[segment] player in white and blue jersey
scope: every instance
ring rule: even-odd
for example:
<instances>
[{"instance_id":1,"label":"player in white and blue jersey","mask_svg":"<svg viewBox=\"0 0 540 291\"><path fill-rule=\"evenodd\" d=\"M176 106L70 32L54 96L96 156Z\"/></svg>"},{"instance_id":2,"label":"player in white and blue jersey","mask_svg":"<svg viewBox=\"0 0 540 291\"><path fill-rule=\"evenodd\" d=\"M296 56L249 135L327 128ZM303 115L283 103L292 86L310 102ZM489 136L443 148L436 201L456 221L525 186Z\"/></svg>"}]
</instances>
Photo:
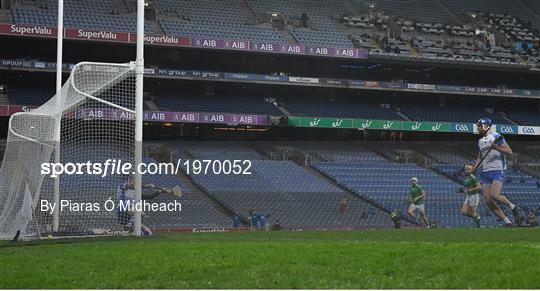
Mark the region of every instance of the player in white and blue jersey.
<instances>
[{"instance_id":1,"label":"player in white and blue jersey","mask_svg":"<svg viewBox=\"0 0 540 291\"><path fill-rule=\"evenodd\" d=\"M492 121L488 118L481 118L477 124L479 134L482 136L478 141L479 152L475 167L482 166L482 172L480 175L480 181L483 193L486 203L492 212L505 222L505 226L509 227L513 226L512 223L496 203L496 202L507 205L512 211L516 223L519 227L521 224L521 219L519 207L507 199L501 192L503 186L504 172L507 169L506 156L513 156L513 151L503 137L498 133L492 130Z\"/></svg>"}]
</instances>

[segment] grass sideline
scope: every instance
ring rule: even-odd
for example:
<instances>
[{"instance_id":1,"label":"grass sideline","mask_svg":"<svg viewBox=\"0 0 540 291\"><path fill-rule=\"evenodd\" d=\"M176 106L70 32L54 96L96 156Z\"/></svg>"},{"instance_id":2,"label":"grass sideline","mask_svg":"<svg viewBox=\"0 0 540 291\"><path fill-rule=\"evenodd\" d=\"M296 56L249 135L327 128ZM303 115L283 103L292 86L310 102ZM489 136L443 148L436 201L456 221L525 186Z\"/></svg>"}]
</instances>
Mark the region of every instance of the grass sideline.
<instances>
[{"instance_id":1,"label":"grass sideline","mask_svg":"<svg viewBox=\"0 0 540 291\"><path fill-rule=\"evenodd\" d=\"M245 233L187 233L136 239L49 240L12 245L6 242L0 243L0 288L195 288L461 288L509 288L532 289L540 288L540 232L540 228L492 229L480 229L382 230L343 232L267 232Z\"/></svg>"}]
</instances>

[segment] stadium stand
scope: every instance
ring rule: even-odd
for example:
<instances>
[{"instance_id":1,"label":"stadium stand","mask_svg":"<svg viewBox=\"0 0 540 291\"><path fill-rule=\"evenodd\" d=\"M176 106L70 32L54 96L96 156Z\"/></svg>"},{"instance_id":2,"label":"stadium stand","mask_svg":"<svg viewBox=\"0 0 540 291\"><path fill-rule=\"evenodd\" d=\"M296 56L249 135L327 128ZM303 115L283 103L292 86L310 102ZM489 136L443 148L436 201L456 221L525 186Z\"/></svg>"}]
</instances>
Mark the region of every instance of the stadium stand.
<instances>
[{"instance_id":1,"label":"stadium stand","mask_svg":"<svg viewBox=\"0 0 540 291\"><path fill-rule=\"evenodd\" d=\"M469 13L482 12L488 12L505 15L506 14L515 15L524 21L531 22L531 26L540 27L540 17L538 14L538 3L533 0L524 0L511 2L502 0L496 0L490 1L489 7L480 1L456 0L442 0L441 2L453 13L461 17ZM536 14L532 12L536 10Z\"/></svg>"},{"instance_id":2,"label":"stadium stand","mask_svg":"<svg viewBox=\"0 0 540 291\"><path fill-rule=\"evenodd\" d=\"M78 0L73 1L67 1L64 10L64 27L80 28L94 30L120 32L136 32L136 18L133 13L120 15L116 9L113 1L99 0L86 1ZM17 8L12 9L12 14L15 24L37 25L53 27L57 26L57 1L50 0L44 1L35 1L33 6L31 2L25 2L24 8ZM148 32L148 28L144 29Z\"/></svg>"},{"instance_id":3,"label":"stadium stand","mask_svg":"<svg viewBox=\"0 0 540 291\"><path fill-rule=\"evenodd\" d=\"M429 104L427 101L422 103L404 103L399 105L401 112L416 121L427 121L432 120L450 122L465 122L474 123L478 120L478 116L485 116L492 119L494 123L503 124L509 123L501 117L502 116L495 112L490 112L483 108L477 105L453 104L449 104L444 107L440 107L434 104Z\"/></svg>"},{"instance_id":4,"label":"stadium stand","mask_svg":"<svg viewBox=\"0 0 540 291\"><path fill-rule=\"evenodd\" d=\"M36 106L41 105L47 101L50 97L54 95L54 90L49 87L28 87L16 86L18 87L8 89L9 103L13 105L25 105ZM144 102L144 110L149 110L148 106Z\"/></svg>"},{"instance_id":5,"label":"stadium stand","mask_svg":"<svg viewBox=\"0 0 540 291\"><path fill-rule=\"evenodd\" d=\"M464 162L471 162L472 158L464 156L458 152L438 147L432 144L422 146L416 145L404 148L413 148L432 158L429 165L435 168L435 172L412 163L402 162L395 163L359 145L349 146L355 149L346 149L347 145L334 144L326 147L320 154L324 155L324 151L331 152L334 157L329 159L326 155L327 162L315 163L314 167L348 189L367 199L380 203L389 210L396 209L400 210L406 208L405 200L407 191L407 187L410 177L417 176L428 194L427 210L429 209L428 215L441 226L465 226L470 225L471 221L460 214L459 210L463 201L463 196L456 194L459 184L452 180L453 175L463 168ZM538 190L535 184L535 178L517 170L508 170L504 191L511 199L519 204L525 211L538 209L540 204L536 194ZM497 225L496 219L482 203L479 210L484 219L484 225ZM398 145L389 147L395 151L403 148ZM371 147L382 149L381 145L373 145ZM448 177L441 176L438 171Z\"/></svg>"},{"instance_id":6,"label":"stadium stand","mask_svg":"<svg viewBox=\"0 0 540 291\"><path fill-rule=\"evenodd\" d=\"M152 183L160 187L164 187L168 188L178 186L181 188L183 193L181 199L169 194L162 194L152 200L152 202L161 203L161 202L168 203L176 199L182 204L182 209L180 213L166 211L162 212L156 212L143 218L143 224L148 227L161 228L175 228L188 227L192 228L211 227L230 227L232 218L215 207L211 201L200 191L192 186L182 183L179 178L171 174L164 174L160 175L145 175L144 183ZM157 161L152 158L145 158L144 163L156 163Z\"/></svg>"},{"instance_id":7,"label":"stadium stand","mask_svg":"<svg viewBox=\"0 0 540 291\"><path fill-rule=\"evenodd\" d=\"M159 0L155 4L160 11L175 12L171 17L169 13L159 21L165 33L169 35L180 35L184 36L216 38L238 40L248 40L258 42L283 43L287 42L279 32L275 30L269 25L256 25L255 19L246 8L240 0L226 1L207 0L201 1L181 1Z\"/></svg>"},{"instance_id":8,"label":"stadium stand","mask_svg":"<svg viewBox=\"0 0 540 291\"><path fill-rule=\"evenodd\" d=\"M50 87L18 87L16 88L9 88L7 92L11 104L18 105L41 105L47 101L50 97L54 95L54 90Z\"/></svg>"},{"instance_id":9,"label":"stadium stand","mask_svg":"<svg viewBox=\"0 0 540 291\"><path fill-rule=\"evenodd\" d=\"M533 162L536 163L540 163L540 148L527 148L526 150L525 148L525 153L530 157L531 157Z\"/></svg>"},{"instance_id":10,"label":"stadium stand","mask_svg":"<svg viewBox=\"0 0 540 291\"><path fill-rule=\"evenodd\" d=\"M488 9L481 1L466 1L384 0L373 2L365 0L347 1L321 1L247 0L221 1L215 0L193 1L155 0L153 4L157 14L156 21L146 23L146 33L164 33L168 35L237 40L271 43L289 43L335 47L357 47L367 49L371 55L395 57L415 57L455 62L467 61L480 64L521 65L540 64L540 54L538 49L540 20L537 2L524 0L518 1L513 5L506 1L494 0ZM66 7L65 27L71 27L110 31L135 31L135 18L129 5L118 5L110 1L98 0L85 1L78 0L69 2ZM23 5L16 5L11 11L15 24L56 26L56 2L52 0L31 2L25 1ZM151 32L149 27L156 27Z\"/></svg>"},{"instance_id":11,"label":"stadium stand","mask_svg":"<svg viewBox=\"0 0 540 291\"><path fill-rule=\"evenodd\" d=\"M458 184L435 173L411 163L394 163L365 148L361 148L357 145L352 149L347 150L333 145L330 150L338 154L339 158L328 162L315 163L314 167L337 182L365 199L381 204L389 211L396 209L403 212L407 207L406 203L410 178L414 176L420 178L420 183L428 193L427 212L429 217L440 226L466 226L471 223L456 210L460 208L463 198L453 194L460 188ZM488 224L495 223L487 219Z\"/></svg>"},{"instance_id":12,"label":"stadium stand","mask_svg":"<svg viewBox=\"0 0 540 291\"><path fill-rule=\"evenodd\" d=\"M374 2L377 8L391 14L399 16L403 18L414 19L419 21L433 23L441 21L445 23L455 23L460 21L455 16L447 12L441 4L437 1L411 0L413 1L385 0L379 0ZM366 4L368 1L357 0L357 2Z\"/></svg>"},{"instance_id":13,"label":"stadium stand","mask_svg":"<svg viewBox=\"0 0 540 291\"><path fill-rule=\"evenodd\" d=\"M348 30L351 39L355 45L360 48L366 49L372 52L379 50L378 45L375 40L372 39L372 36L376 35L380 37L388 27L387 22L388 16L378 12L373 18L368 15L352 16L343 16L343 21Z\"/></svg>"},{"instance_id":14,"label":"stadium stand","mask_svg":"<svg viewBox=\"0 0 540 291\"><path fill-rule=\"evenodd\" d=\"M384 211L396 209L405 212L409 178L416 176L428 192L428 215L442 227L471 226L472 221L458 213L464 198L456 193L462 178L460 171L464 164L474 160L476 148L427 145L379 144L371 145L343 142L269 142L251 143L229 142L162 142L175 159L251 160L251 175L198 175L185 170L180 176L164 175L149 176L147 181L165 187L179 185L184 191L182 214L163 212L143 218L147 226L161 228L184 227L226 227L232 224L231 212L240 211L246 218L250 209L258 209L271 214L270 222L280 220L286 228L356 228L389 227L390 220ZM339 47L358 47L368 49L371 55L399 56L484 63L539 64L539 25L538 2L533 0L508 1L494 0L488 9L478 1L456 0L425 1L380 0L370 11L371 1L357 0L349 1L219 0L154 0L158 15L156 24L168 35L246 40L254 42L285 43ZM259 96L206 96L165 91L156 93L153 100L160 110L285 115L284 110L293 116L358 118L475 123L479 116L489 117L497 124L540 125L540 112L533 108L503 107L482 103L449 102L444 107L434 103L405 101L398 96L388 101L376 101L366 98L337 98L333 101L304 97L285 98L278 101L283 110ZM115 2L100 0L73 0L66 3L66 26L98 30L135 31L135 18L130 9L118 12ZM512 168L507 173L504 193L516 201L526 210L540 209L537 178L518 168ZM26 2L10 10L14 21L19 24L56 26L56 0ZM15 105L40 105L53 95L51 88L29 87L8 87L9 102ZM498 223L482 202L480 209L485 225L492 226ZM540 161L538 150L526 150L535 164ZM345 213L339 212L339 203L344 199L348 200L349 210ZM476 31L483 30L494 34L494 44ZM306 166L289 155L305 154ZM173 196L159 196L158 202L172 201ZM417 154L430 162L423 164L414 159ZM109 189L114 189L117 181L110 180ZM281 24L273 23L272 17L280 18ZM118 154L100 152L98 157ZM0 141L1 150L6 141ZM89 157L79 157L82 162ZM156 162L149 157L146 162Z\"/></svg>"},{"instance_id":15,"label":"stadium stand","mask_svg":"<svg viewBox=\"0 0 540 291\"><path fill-rule=\"evenodd\" d=\"M517 64L526 63L534 64L538 62L538 30L540 18L538 14L532 13L525 3L518 1L517 5L509 5L508 2L494 1L488 12L485 4L478 1L407 1L389 0L373 2L360 0L353 2L359 7L371 11L363 16L366 21L359 26L368 30L364 32L365 39L369 35L375 35L374 39L386 39L382 50L376 49L369 53L393 55L414 55L418 57L443 60ZM387 24L381 33L370 19L377 19L382 13L394 16L385 19ZM416 49L413 53L406 51L407 43ZM493 35L493 41L488 38L486 33ZM497 10L497 14L489 13ZM398 26L398 30L392 24Z\"/></svg>"},{"instance_id":16,"label":"stadium stand","mask_svg":"<svg viewBox=\"0 0 540 291\"><path fill-rule=\"evenodd\" d=\"M209 174L205 175L189 174L193 181L212 197L232 211L238 211L246 215L250 209L262 211L270 214L270 223L280 220L285 228L363 228L390 225L386 214L353 197L321 178L313 174L291 161L265 160L256 152L244 144L232 142L226 143L196 143L188 144L184 143L176 145L176 151L180 153L188 151L195 157L203 159L212 159L217 158L221 160L247 159L251 160L250 175L223 175ZM348 199L348 210L344 213L339 212L339 204L342 199Z\"/></svg>"},{"instance_id":17,"label":"stadium stand","mask_svg":"<svg viewBox=\"0 0 540 291\"><path fill-rule=\"evenodd\" d=\"M407 118L414 121L432 121L470 123L476 122L479 116L485 116L490 118L497 124L508 124L514 122L520 125L540 125L540 115L538 111L529 107L525 108L507 105L498 107L493 104L484 104L483 106L476 102L466 104L452 101L443 106L428 102L403 102L399 99L377 102L371 99L355 98L344 96L332 101L320 99L290 98L281 99L277 102L293 116L320 117L353 118L385 119L400 120ZM224 95L212 96L193 94L179 94L168 91L156 92L152 99L160 110L171 111L181 111L255 114L277 116L285 114L272 102L267 102L264 98L255 96L228 96ZM11 104L16 105L42 105L53 93L49 87L21 87L9 88L7 93ZM144 103L145 110L149 110L148 104Z\"/></svg>"},{"instance_id":18,"label":"stadium stand","mask_svg":"<svg viewBox=\"0 0 540 291\"><path fill-rule=\"evenodd\" d=\"M519 110L515 109L509 109L507 113L509 117L519 123L517 124L524 125L536 125L540 124L540 112L539 110L529 109L523 109Z\"/></svg>"},{"instance_id":19,"label":"stadium stand","mask_svg":"<svg viewBox=\"0 0 540 291\"><path fill-rule=\"evenodd\" d=\"M345 34L342 26L338 23L337 18L344 13L344 0L330 2L324 1L294 1L274 0L270 1L258 0L247 0L249 5L261 19L268 18L269 13L278 13L289 24L287 28L298 43L303 44L338 47L352 47L352 44Z\"/></svg>"},{"instance_id":20,"label":"stadium stand","mask_svg":"<svg viewBox=\"0 0 540 291\"><path fill-rule=\"evenodd\" d=\"M386 119L403 119L393 111L388 104L350 99L341 99L334 101L328 101L309 99L311 100L297 98L285 101L285 106L290 113L296 116L321 117L354 117L363 118Z\"/></svg>"},{"instance_id":21,"label":"stadium stand","mask_svg":"<svg viewBox=\"0 0 540 291\"><path fill-rule=\"evenodd\" d=\"M236 96L201 96L179 95L168 93L164 93L159 95L155 100L159 108L163 110L178 111L191 111L231 113L245 113L269 115L282 115L278 108L271 103L267 102L261 97L250 96L246 97Z\"/></svg>"}]
</instances>

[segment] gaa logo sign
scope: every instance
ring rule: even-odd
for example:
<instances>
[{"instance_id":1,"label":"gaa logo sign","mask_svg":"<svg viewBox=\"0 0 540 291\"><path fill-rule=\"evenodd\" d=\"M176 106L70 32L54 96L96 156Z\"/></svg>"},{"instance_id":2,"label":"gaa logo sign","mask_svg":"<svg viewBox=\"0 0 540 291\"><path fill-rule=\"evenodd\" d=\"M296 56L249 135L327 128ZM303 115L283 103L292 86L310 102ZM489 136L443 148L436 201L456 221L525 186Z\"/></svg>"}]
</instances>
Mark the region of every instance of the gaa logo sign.
<instances>
[{"instance_id":1,"label":"gaa logo sign","mask_svg":"<svg viewBox=\"0 0 540 291\"><path fill-rule=\"evenodd\" d=\"M522 126L524 127L520 127L520 133L525 134L529 134L533 135L537 134L536 128L532 127Z\"/></svg>"},{"instance_id":2,"label":"gaa logo sign","mask_svg":"<svg viewBox=\"0 0 540 291\"><path fill-rule=\"evenodd\" d=\"M512 134L516 133L516 130L514 130L514 127L510 126L500 126L500 127L499 131L504 134Z\"/></svg>"},{"instance_id":3,"label":"gaa logo sign","mask_svg":"<svg viewBox=\"0 0 540 291\"><path fill-rule=\"evenodd\" d=\"M468 132L472 131L472 129L468 127L470 126L466 124L454 124L454 130L458 132Z\"/></svg>"}]
</instances>

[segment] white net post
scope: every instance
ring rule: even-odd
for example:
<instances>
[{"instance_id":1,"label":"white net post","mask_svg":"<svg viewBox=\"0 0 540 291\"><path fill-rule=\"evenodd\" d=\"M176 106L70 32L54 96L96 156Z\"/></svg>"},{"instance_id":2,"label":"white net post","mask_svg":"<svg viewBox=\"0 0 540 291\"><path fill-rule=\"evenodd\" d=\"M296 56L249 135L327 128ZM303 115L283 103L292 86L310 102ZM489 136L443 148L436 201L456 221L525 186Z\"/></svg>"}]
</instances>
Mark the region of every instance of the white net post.
<instances>
[{"instance_id":1,"label":"white net post","mask_svg":"<svg viewBox=\"0 0 540 291\"><path fill-rule=\"evenodd\" d=\"M142 163L143 122L142 124L143 114L143 87L144 65L144 13L145 5L144 0L137 0L137 32L136 55L136 93L135 116L135 165L136 167ZM140 173L136 170L135 177L135 181L134 185L135 191L135 202L140 203L142 199L142 178ZM135 211L134 228L134 235L141 236L142 215L141 211L137 210Z\"/></svg>"},{"instance_id":2,"label":"white net post","mask_svg":"<svg viewBox=\"0 0 540 291\"><path fill-rule=\"evenodd\" d=\"M63 43L63 8L64 4L63 0L58 0L58 12L57 46L56 82L56 94L58 97L56 101L57 112L62 113L62 101L60 92L62 87L62 65ZM56 118L55 139L54 137L55 145L55 163L60 163L60 149L61 127L61 121L62 117L61 114L57 114ZM60 176L55 178L54 185L54 203L58 204L60 201ZM53 231L58 231L59 227L59 213L58 209L53 214Z\"/></svg>"}]
</instances>

